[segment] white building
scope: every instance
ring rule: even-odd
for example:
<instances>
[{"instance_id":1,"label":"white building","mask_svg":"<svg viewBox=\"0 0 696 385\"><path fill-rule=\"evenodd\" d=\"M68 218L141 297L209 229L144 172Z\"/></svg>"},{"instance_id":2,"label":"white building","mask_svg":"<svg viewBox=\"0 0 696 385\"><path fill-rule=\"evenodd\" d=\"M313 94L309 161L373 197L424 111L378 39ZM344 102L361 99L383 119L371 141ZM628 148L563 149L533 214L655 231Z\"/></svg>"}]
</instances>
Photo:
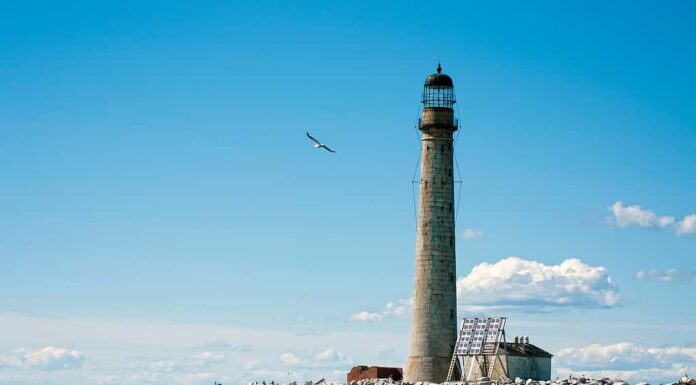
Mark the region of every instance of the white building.
<instances>
[{"instance_id":1,"label":"white building","mask_svg":"<svg viewBox=\"0 0 696 385\"><path fill-rule=\"evenodd\" d=\"M498 380L502 377L506 377L512 379L519 377L523 379L544 380L551 380L551 360L553 355L542 349L528 342L528 337L516 337L514 342L500 342L497 357L470 356L465 358L464 362L465 378L469 381L488 376L490 366L494 365L490 378L494 381Z\"/></svg>"}]
</instances>

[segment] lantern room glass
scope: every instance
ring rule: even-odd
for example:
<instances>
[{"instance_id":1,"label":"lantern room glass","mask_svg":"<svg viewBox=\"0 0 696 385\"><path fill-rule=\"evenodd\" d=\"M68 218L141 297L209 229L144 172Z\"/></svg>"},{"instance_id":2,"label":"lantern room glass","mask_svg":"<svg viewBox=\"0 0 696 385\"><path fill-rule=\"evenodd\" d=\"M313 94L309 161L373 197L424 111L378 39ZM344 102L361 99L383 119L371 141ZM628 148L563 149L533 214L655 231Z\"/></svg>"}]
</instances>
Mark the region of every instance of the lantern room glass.
<instances>
[{"instance_id":1,"label":"lantern room glass","mask_svg":"<svg viewBox=\"0 0 696 385\"><path fill-rule=\"evenodd\" d=\"M424 104L424 108L453 108L455 101L454 91L452 87L444 86L425 86L422 97L422 103Z\"/></svg>"}]
</instances>

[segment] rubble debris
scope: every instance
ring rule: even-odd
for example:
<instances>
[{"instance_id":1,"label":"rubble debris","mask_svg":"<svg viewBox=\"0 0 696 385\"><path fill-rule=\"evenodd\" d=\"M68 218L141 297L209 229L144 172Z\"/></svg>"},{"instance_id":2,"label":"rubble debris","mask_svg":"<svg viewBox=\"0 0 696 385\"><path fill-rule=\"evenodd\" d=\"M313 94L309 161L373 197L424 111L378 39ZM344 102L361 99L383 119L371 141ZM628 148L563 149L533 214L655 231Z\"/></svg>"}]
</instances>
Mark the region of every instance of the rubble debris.
<instances>
[{"instance_id":1,"label":"rubble debris","mask_svg":"<svg viewBox=\"0 0 696 385\"><path fill-rule=\"evenodd\" d=\"M402 368L373 366L359 365L352 368L350 372L347 375L347 380L349 384L355 381L374 379L376 380L385 379L390 379L396 381L402 380L403 376Z\"/></svg>"}]
</instances>

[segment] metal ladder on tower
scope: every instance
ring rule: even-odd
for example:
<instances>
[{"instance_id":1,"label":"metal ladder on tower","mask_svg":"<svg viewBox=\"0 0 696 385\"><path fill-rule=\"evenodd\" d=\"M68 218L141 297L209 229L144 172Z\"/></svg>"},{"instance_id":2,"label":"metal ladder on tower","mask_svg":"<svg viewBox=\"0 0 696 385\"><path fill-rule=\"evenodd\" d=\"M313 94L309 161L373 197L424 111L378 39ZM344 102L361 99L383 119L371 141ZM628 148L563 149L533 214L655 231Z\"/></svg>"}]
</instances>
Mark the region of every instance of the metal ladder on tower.
<instances>
[{"instance_id":1,"label":"metal ladder on tower","mask_svg":"<svg viewBox=\"0 0 696 385\"><path fill-rule=\"evenodd\" d=\"M464 324L462 321L462 325L458 333L453 353L451 361L449 368L447 377L446 381L448 382L452 380L452 376L454 371L454 369L457 363L457 355L461 342L461 336L464 331Z\"/></svg>"}]
</instances>

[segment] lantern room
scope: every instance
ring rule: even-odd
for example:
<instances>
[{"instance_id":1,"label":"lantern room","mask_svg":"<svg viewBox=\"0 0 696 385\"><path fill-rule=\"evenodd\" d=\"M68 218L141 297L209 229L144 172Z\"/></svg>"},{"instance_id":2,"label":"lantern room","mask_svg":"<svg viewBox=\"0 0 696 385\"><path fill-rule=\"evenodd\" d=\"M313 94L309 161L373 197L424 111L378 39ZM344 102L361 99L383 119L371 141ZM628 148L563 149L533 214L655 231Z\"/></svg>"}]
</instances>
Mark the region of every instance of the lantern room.
<instances>
[{"instance_id":1,"label":"lantern room","mask_svg":"<svg viewBox=\"0 0 696 385\"><path fill-rule=\"evenodd\" d=\"M452 79L447 75L442 73L442 68L439 63L437 67L437 72L428 76L425 81L422 97L422 103L424 104L424 108L443 108L452 109L455 102L456 103Z\"/></svg>"}]
</instances>

